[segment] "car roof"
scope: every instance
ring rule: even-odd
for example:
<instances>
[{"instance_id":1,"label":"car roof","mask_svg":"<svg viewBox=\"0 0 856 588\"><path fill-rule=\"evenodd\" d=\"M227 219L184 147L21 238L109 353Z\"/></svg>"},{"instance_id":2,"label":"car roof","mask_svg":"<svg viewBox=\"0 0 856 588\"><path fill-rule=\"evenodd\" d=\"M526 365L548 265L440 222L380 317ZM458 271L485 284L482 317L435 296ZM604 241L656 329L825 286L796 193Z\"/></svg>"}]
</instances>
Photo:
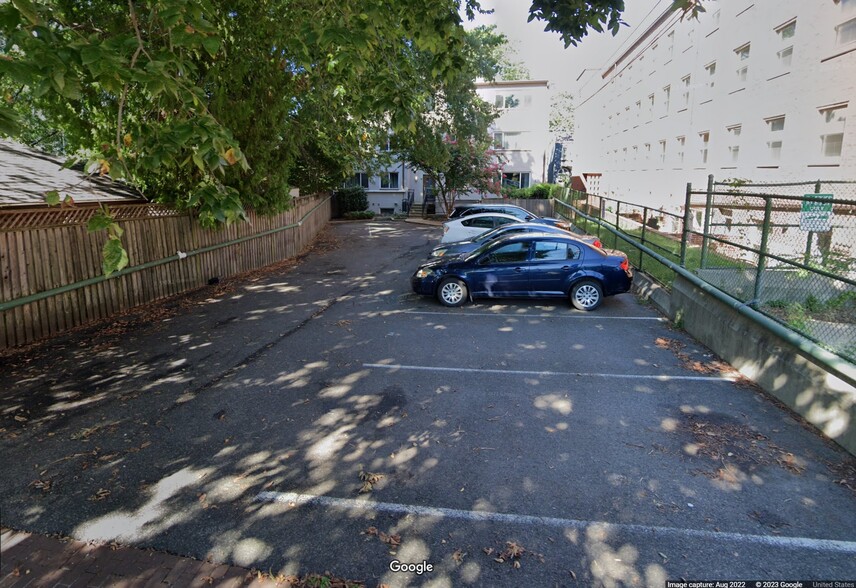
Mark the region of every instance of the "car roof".
<instances>
[{"instance_id":1,"label":"car roof","mask_svg":"<svg viewBox=\"0 0 856 588\"><path fill-rule=\"evenodd\" d=\"M511 215L503 213L497 212L485 212L452 219L450 219L445 223L453 222L457 222L468 221L474 219L488 217L495 217L506 218L510 219L519 220L518 217Z\"/></svg>"},{"instance_id":2,"label":"car roof","mask_svg":"<svg viewBox=\"0 0 856 588\"><path fill-rule=\"evenodd\" d=\"M522 240L556 240L563 241L577 245L583 245L591 249L597 249L586 242L570 234L564 234L549 232L530 232L526 233L519 233L503 236L494 241L494 245Z\"/></svg>"}]
</instances>

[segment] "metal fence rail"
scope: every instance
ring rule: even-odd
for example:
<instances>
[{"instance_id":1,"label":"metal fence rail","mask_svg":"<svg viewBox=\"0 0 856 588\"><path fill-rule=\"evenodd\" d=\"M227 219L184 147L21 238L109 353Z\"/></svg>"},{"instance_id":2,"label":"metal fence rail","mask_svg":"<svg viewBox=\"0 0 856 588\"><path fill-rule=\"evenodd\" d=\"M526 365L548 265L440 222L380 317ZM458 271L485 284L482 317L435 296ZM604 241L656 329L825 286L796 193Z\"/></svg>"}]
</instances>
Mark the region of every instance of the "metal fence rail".
<instances>
[{"instance_id":1,"label":"metal fence rail","mask_svg":"<svg viewBox=\"0 0 856 588\"><path fill-rule=\"evenodd\" d=\"M856 364L856 182L822 182L774 184L750 184L743 182L714 182L712 175L705 190L695 190L688 184L682 215L600 196L569 191L559 203L556 210L586 232L597 233L606 246L626 250L634 264L668 287L675 272L631 243L636 242L687 269L706 282ZM630 238L630 242L617 238L612 232L602 235L601 226L611 226Z\"/></svg>"}]
</instances>

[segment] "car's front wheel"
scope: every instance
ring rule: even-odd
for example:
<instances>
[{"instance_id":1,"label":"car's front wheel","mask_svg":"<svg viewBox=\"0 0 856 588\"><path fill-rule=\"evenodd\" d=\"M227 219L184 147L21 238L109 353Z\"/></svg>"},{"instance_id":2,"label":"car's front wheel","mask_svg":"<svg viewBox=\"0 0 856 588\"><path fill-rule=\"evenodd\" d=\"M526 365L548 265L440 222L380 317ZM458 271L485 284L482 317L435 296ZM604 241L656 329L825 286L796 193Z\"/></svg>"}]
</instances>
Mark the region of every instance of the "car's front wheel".
<instances>
[{"instance_id":1,"label":"car's front wheel","mask_svg":"<svg viewBox=\"0 0 856 588\"><path fill-rule=\"evenodd\" d=\"M582 280L573 286L570 293L571 304L578 310L589 311L596 309L601 303L603 299L603 293L601 285L596 280Z\"/></svg>"},{"instance_id":2,"label":"car's front wheel","mask_svg":"<svg viewBox=\"0 0 856 588\"><path fill-rule=\"evenodd\" d=\"M440 283L438 287L437 294L438 299L444 306L453 307L461 306L466 301L468 294L467 286L462 280L455 278L447 278Z\"/></svg>"}]
</instances>

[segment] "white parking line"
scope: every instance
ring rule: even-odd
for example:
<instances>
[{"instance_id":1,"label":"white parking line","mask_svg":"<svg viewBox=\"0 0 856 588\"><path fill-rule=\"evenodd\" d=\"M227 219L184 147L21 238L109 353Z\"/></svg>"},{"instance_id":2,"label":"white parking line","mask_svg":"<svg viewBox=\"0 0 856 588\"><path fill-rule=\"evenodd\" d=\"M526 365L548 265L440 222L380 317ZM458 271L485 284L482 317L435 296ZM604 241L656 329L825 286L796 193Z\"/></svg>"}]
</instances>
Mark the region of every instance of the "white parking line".
<instances>
[{"instance_id":1,"label":"white parking line","mask_svg":"<svg viewBox=\"0 0 856 588\"><path fill-rule=\"evenodd\" d=\"M482 312L483 313L463 312L410 311L404 311L403 314L453 316L488 316L493 317L526 318L540 318L563 319L588 320L631 320L646 321L667 322L667 319L660 317L636 316L609 316L585 314L526 314L500 313Z\"/></svg>"},{"instance_id":2,"label":"white parking line","mask_svg":"<svg viewBox=\"0 0 856 588\"><path fill-rule=\"evenodd\" d=\"M674 539L694 538L709 541L724 541L774 547L805 549L823 552L848 553L856 554L856 542L813 538L759 535L631 524L626 524L513 514L400 504L287 492L275 492L265 491L255 497L256 502L283 503L293 506L309 505L363 512L367 514L379 512L407 515L524 525L533 525L582 530L593 527L615 532L626 531Z\"/></svg>"},{"instance_id":3,"label":"white parking line","mask_svg":"<svg viewBox=\"0 0 856 588\"><path fill-rule=\"evenodd\" d=\"M649 380L654 380L663 382L680 381L734 382L738 380L738 376L725 375L721 376L693 376L654 374L645 375L639 374L597 373L540 371L510 370L465 368L434 366L419 366L395 364L382 364L366 363L361 366L367 368L397 370L446 372L492 374L547 377L578 377L624 379Z\"/></svg>"}]
</instances>

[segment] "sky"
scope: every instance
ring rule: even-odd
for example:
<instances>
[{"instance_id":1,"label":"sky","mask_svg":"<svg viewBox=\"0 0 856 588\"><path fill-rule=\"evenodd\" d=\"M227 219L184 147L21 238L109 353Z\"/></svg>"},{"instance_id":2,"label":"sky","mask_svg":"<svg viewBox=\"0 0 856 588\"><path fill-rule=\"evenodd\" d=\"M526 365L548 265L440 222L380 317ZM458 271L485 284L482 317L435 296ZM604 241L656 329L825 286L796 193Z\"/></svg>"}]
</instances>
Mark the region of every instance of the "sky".
<instances>
[{"instance_id":1,"label":"sky","mask_svg":"<svg viewBox=\"0 0 856 588\"><path fill-rule=\"evenodd\" d=\"M509 45L516 52L511 60L522 61L529 70L531 79L550 81L553 91L569 91L576 96L586 91L585 86L598 73L585 68L600 68L618 51L627 46L627 42L638 28L647 26L670 5L671 0L626 0L626 8L622 18L627 24L615 38L610 32L598 33L592 30L577 47L571 46L566 49L558 34L544 31L545 22L539 21L527 22L530 3L526 0L482 0L481 4L484 9L494 9L494 14L478 16L477 21L465 23L468 29L480 25L493 25L509 39Z\"/></svg>"}]
</instances>

